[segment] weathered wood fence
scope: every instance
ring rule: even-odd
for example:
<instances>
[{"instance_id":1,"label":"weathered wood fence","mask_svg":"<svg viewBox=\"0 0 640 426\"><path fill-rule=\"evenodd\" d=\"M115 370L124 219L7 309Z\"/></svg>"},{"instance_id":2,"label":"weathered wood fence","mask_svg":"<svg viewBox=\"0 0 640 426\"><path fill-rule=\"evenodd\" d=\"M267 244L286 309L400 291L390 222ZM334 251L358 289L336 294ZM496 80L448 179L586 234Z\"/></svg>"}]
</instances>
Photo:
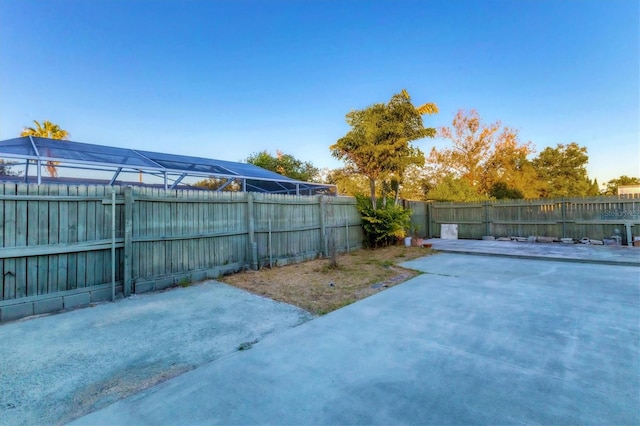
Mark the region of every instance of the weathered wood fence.
<instances>
[{"instance_id":1,"label":"weathered wood fence","mask_svg":"<svg viewBox=\"0 0 640 426\"><path fill-rule=\"evenodd\" d=\"M0 301L0 322L110 299L114 293L130 294L162 289L179 283L217 277L226 272L268 264L277 265L330 255L333 250L340 252L361 246L363 238L360 217L353 198L313 196L290 196L266 194L173 190L137 187L38 185L0 183L0 271L2 278Z\"/></svg>"},{"instance_id":2,"label":"weathered wood fence","mask_svg":"<svg viewBox=\"0 0 640 426\"><path fill-rule=\"evenodd\" d=\"M0 322L109 299L117 293L126 295L161 289L177 284L215 277L244 268L297 262L362 246L363 234L355 199L347 197L304 196L156 189L158 188L0 183L0 271L2 278L0 297ZM420 235L439 238L442 224L458 224L458 238L478 239L484 236L537 236L604 239L619 233L624 244L640 233L640 198L599 197L574 199L498 201L471 203L455 203L404 201L405 207L412 210L411 220Z\"/></svg>"},{"instance_id":3,"label":"weathered wood fence","mask_svg":"<svg viewBox=\"0 0 640 426\"><path fill-rule=\"evenodd\" d=\"M420 217L414 220L426 221L427 236L440 237L441 224L458 224L458 238L479 239L485 236L542 236L579 239L585 237L596 239L608 238L618 233L622 238L622 243L627 244L633 235L640 235L640 198L621 198L612 196L586 198L524 200L506 200L471 203L452 203L436 202L427 204L427 211Z\"/></svg>"}]
</instances>

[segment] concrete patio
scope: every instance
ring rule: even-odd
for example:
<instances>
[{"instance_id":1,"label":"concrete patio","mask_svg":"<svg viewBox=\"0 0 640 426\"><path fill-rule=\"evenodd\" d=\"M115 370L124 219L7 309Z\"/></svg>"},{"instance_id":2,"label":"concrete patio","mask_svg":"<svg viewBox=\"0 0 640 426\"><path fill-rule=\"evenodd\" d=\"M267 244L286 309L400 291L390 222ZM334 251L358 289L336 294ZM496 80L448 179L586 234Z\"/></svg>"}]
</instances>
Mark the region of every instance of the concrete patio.
<instances>
[{"instance_id":1,"label":"concrete patio","mask_svg":"<svg viewBox=\"0 0 640 426\"><path fill-rule=\"evenodd\" d=\"M520 246L515 257L501 252L500 243L486 245L482 255L473 243L463 248L476 254L444 253L408 262L404 265L425 272L412 280L287 331L269 336L246 351L236 352L167 381L77 420L74 424L381 424L640 424L640 268L610 261L619 257L617 251L589 251L596 261L591 263L587 255L574 259L562 255L561 261L541 258L538 245L527 251Z\"/></svg>"}]
</instances>

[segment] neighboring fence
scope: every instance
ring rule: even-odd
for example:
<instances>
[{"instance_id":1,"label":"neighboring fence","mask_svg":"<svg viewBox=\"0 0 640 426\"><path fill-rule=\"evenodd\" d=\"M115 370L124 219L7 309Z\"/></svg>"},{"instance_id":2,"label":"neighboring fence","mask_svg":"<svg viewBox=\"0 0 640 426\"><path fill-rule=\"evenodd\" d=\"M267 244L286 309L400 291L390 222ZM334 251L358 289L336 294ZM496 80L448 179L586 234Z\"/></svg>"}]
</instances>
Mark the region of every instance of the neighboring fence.
<instances>
[{"instance_id":1,"label":"neighboring fence","mask_svg":"<svg viewBox=\"0 0 640 426\"><path fill-rule=\"evenodd\" d=\"M428 204L429 237L439 237L441 224L458 224L458 238L479 239L484 236L544 236L560 238L581 238L602 239L611 237L618 231L625 245L635 235L640 235L640 198L619 198L614 196L609 197L557 199L489 201L473 203L452 203L436 202Z\"/></svg>"},{"instance_id":2,"label":"neighboring fence","mask_svg":"<svg viewBox=\"0 0 640 426\"><path fill-rule=\"evenodd\" d=\"M363 238L360 218L353 198L313 196L290 196L248 193L217 193L206 191L170 191L142 187L128 188L99 186L35 185L0 183L0 271L2 278L0 301L0 322L109 299L117 292L127 294L160 289L183 282L200 280L243 268L270 264L279 265L360 247Z\"/></svg>"},{"instance_id":3,"label":"neighboring fence","mask_svg":"<svg viewBox=\"0 0 640 426\"><path fill-rule=\"evenodd\" d=\"M419 201L403 200L403 208L411 210L411 233L420 237L433 235L433 233L430 228L430 224L428 212L430 203L427 203Z\"/></svg>"}]
</instances>

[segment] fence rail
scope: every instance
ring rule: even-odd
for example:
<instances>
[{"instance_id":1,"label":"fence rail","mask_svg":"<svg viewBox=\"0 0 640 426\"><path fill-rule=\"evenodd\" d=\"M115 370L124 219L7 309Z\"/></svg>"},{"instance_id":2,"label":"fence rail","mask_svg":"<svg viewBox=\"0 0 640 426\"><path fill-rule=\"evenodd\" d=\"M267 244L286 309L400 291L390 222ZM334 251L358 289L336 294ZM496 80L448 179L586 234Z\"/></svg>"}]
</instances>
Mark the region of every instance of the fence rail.
<instances>
[{"instance_id":1,"label":"fence rail","mask_svg":"<svg viewBox=\"0 0 640 426\"><path fill-rule=\"evenodd\" d=\"M164 288L186 280L191 281L218 276L227 271L253 266L284 263L329 255L332 250L343 251L360 246L363 238L359 216L354 199L318 196L293 196L247 193L218 193L194 190L164 190L156 188L93 186L41 185L15 183L0 183L0 269L2 284L0 295L0 321L76 306L110 298L114 291L127 295Z\"/></svg>"}]
</instances>

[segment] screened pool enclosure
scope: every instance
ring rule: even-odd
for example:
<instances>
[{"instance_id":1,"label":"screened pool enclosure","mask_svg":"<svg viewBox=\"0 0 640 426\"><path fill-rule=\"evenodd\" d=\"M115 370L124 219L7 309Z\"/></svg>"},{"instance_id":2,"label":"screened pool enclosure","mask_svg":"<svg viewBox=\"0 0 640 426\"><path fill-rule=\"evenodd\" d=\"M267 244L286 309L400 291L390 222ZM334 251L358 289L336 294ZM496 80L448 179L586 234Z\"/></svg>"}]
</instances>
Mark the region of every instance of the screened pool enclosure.
<instances>
[{"instance_id":1,"label":"screened pool enclosure","mask_svg":"<svg viewBox=\"0 0 640 426\"><path fill-rule=\"evenodd\" d=\"M57 183L155 186L166 189L206 189L218 191L229 190L297 195L336 195L336 186L298 181L250 164L212 159L155 152L28 136L0 141L0 181L18 181L30 183Z\"/></svg>"}]
</instances>

